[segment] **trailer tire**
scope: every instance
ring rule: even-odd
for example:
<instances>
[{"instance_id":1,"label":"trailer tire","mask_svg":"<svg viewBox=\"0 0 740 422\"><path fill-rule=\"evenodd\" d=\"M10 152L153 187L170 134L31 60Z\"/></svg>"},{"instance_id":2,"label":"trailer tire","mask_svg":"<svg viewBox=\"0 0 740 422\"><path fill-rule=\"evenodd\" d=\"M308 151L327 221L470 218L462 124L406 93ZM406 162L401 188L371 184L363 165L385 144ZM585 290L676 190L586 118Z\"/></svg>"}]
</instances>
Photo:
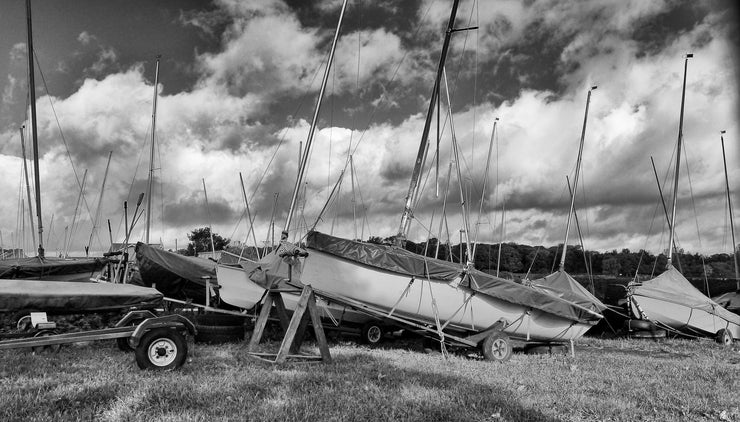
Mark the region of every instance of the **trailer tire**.
<instances>
[{"instance_id":1,"label":"trailer tire","mask_svg":"<svg viewBox=\"0 0 740 422\"><path fill-rule=\"evenodd\" d=\"M716 334L715 338L716 342L724 346L728 347L732 345L734 339L731 333L728 329L720 329Z\"/></svg>"},{"instance_id":2,"label":"trailer tire","mask_svg":"<svg viewBox=\"0 0 740 422\"><path fill-rule=\"evenodd\" d=\"M649 330L635 331L629 334L631 338L638 339L652 339L657 340L666 338L667 334L666 330L660 329L653 330Z\"/></svg>"},{"instance_id":3,"label":"trailer tire","mask_svg":"<svg viewBox=\"0 0 740 422\"><path fill-rule=\"evenodd\" d=\"M513 350L512 344L509 336L502 332L498 331L495 331L487 336L481 344L481 350L484 357L488 360L500 362L507 362L511 357Z\"/></svg>"},{"instance_id":4,"label":"trailer tire","mask_svg":"<svg viewBox=\"0 0 740 422\"><path fill-rule=\"evenodd\" d=\"M170 370L175 369L183 365L186 359L188 350L186 340L183 334L174 329L168 328L156 328L145 333L135 351L136 361L140 369L161 370Z\"/></svg>"},{"instance_id":5,"label":"trailer tire","mask_svg":"<svg viewBox=\"0 0 740 422\"><path fill-rule=\"evenodd\" d=\"M525 349L525 353L530 354L536 354L543 355L541 354L558 355L567 355L569 350L568 346L561 344L539 344L530 346Z\"/></svg>"},{"instance_id":6,"label":"trailer tire","mask_svg":"<svg viewBox=\"0 0 740 422\"><path fill-rule=\"evenodd\" d=\"M630 332L639 331L653 331L657 329L657 326L653 322L645 320L635 319L630 319L625 321L624 325L626 329Z\"/></svg>"},{"instance_id":7,"label":"trailer tire","mask_svg":"<svg viewBox=\"0 0 740 422\"><path fill-rule=\"evenodd\" d=\"M34 355L45 353L57 353L61 350L62 344L53 344L55 345L34 346L31 348ZM36 337L43 337L52 335L57 334L54 330L42 330L33 335Z\"/></svg>"},{"instance_id":8,"label":"trailer tire","mask_svg":"<svg viewBox=\"0 0 740 422\"><path fill-rule=\"evenodd\" d=\"M226 326L212 325L195 325L196 329L195 341L199 343L215 344L232 343L243 341L245 336L245 329L243 325Z\"/></svg>"},{"instance_id":9,"label":"trailer tire","mask_svg":"<svg viewBox=\"0 0 740 422\"><path fill-rule=\"evenodd\" d=\"M385 331L383 326L375 322L368 322L363 325L361 332L361 343L368 345L372 347L378 346L382 342Z\"/></svg>"},{"instance_id":10,"label":"trailer tire","mask_svg":"<svg viewBox=\"0 0 740 422\"><path fill-rule=\"evenodd\" d=\"M125 338L117 338L116 341L117 347L120 351L127 352L131 352L135 350L129 343L129 338L127 337Z\"/></svg>"}]
</instances>

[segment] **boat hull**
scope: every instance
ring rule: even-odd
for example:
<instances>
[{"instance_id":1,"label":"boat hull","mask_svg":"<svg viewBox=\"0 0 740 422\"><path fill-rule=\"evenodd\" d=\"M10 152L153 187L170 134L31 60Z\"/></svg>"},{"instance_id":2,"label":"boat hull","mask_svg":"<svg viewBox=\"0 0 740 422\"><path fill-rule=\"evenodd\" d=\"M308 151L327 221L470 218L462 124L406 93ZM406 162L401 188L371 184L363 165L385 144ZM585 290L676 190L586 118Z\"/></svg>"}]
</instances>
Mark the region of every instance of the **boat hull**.
<instances>
[{"instance_id":1,"label":"boat hull","mask_svg":"<svg viewBox=\"0 0 740 422\"><path fill-rule=\"evenodd\" d=\"M514 338L536 341L566 341L580 338L593 324L579 322L521 305L502 300L483 294L472 295L470 290L455 286L455 282L450 283L437 280L425 280L365 265L310 248L303 264L301 278L302 283L311 285L318 291L325 291L331 294L349 298L393 313L420 323L444 326L462 332L481 332L503 319L507 325L504 331Z\"/></svg>"},{"instance_id":2,"label":"boat hull","mask_svg":"<svg viewBox=\"0 0 740 422\"><path fill-rule=\"evenodd\" d=\"M260 302L265 294L266 289L249 279L249 275L244 268L238 267L218 265L216 269L220 289L219 294L222 301L230 305L244 309L251 309ZM374 318L356 311L349 307L317 297L317 304L322 317L329 319L339 325L346 323L355 324L363 324L374 320ZM293 312L297 307L300 293L281 292L281 296L287 310ZM291 286L282 283L286 288Z\"/></svg>"},{"instance_id":3,"label":"boat hull","mask_svg":"<svg viewBox=\"0 0 740 422\"><path fill-rule=\"evenodd\" d=\"M691 335L713 336L721 329L728 329L735 340L740 338L740 325L723 317L717 313L704 310L669 301L651 297L633 295L630 299L630 304L633 315L643 315L649 320L661 326L666 326L674 330Z\"/></svg>"}]
</instances>

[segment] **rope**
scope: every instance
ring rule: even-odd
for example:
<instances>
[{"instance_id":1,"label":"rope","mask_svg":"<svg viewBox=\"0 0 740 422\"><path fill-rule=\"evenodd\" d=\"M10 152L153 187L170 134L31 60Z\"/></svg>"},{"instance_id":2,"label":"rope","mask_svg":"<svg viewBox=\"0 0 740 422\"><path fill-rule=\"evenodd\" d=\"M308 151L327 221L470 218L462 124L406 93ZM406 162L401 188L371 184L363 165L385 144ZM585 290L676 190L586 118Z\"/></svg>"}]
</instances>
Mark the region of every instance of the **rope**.
<instances>
[{"instance_id":1,"label":"rope","mask_svg":"<svg viewBox=\"0 0 740 422\"><path fill-rule=\"evenodd\" d=\"M408 297L408 295L409 291L415 280L415 279L416 278L412 277L404 290L401 294L396 302L393 306L392 308L387 315L389 318L394 313L398 305L403 298Z\"/></svg>"}]
</instances>

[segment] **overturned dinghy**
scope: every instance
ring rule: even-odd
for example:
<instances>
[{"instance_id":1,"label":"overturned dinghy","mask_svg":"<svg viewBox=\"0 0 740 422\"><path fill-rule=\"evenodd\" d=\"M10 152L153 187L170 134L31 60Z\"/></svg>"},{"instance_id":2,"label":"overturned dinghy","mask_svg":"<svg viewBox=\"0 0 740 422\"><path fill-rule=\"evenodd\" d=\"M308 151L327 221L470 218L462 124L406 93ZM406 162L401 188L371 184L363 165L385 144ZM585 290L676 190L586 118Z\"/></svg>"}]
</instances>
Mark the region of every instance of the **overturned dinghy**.
<instances>
[{"instance_id":1,"label":"overturned dinghy","mask_svg":"<svg viewBox=\"0 0 740 422\"><path fill-rule=\"evenodd\" d=\"M458 264L426 257L395 247L364 243L339 238L313 231L307 237L308 255L303 262L300 279L304 284L309 284L320 294L324 292L367 304L413 321L459 332L470 333L482 332L496 326L514 339L533 341L560 342L577 339L602 318L601 314L578 304L508 280L503 279L472 269L465 270Z\"/></svg>"},{"instance_id":2,"label":"overturned dinghy","mask_svg":"<svg viewBox=\"0 0 740 422\"><path fill-rule=\"evenodd\" d=\"M41 257L37 257L9 259L0 261L0 279L17 279L40 280L67 281L88 281L101 271L108 262L107 258L69 258Z\"/></svg>"}]
</instances>

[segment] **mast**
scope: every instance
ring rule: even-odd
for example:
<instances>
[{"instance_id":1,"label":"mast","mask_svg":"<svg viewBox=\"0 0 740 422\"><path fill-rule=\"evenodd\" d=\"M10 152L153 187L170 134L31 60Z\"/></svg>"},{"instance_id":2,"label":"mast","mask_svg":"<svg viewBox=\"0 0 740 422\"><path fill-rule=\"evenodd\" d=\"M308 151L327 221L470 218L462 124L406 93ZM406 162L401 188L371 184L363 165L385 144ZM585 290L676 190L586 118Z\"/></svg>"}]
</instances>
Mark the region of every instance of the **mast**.
<instances>
[{"instance_id":1,"label":"mast","mask_svg":"<svg viewBox=\"0 0 740 422\"><path fill-rule=\"evenodd\" d=\"M446 31L433 89L427 113L421 140L409 187L401 220L398 235L396 240L397 246L402 246L406 239L410 225L413 212L413 201L419 187L418 183L420 178L425 154L429 140L428 139L435 102L437 98L450 41L451 35L455 31L454 24L459 0L454 0Z\"/></svg>"},{"instance_id":2,"label":"mast","mask_svg":"<svg viewBox=\"0 0 740 422\"><path fill-rule=\"evenodd\" d=\"M729 213L731 232L732 244L733 258L735 270L736 286L736 290L740 291L740 270L738 264L734 226L733 219L731 198L728 177L724 142L723 135L726 131L722 129L721 134L721 140L726 186L726 191L728 203Z\"/></svg>"},{"instance_id":3,"label":"mast","mask_svg":"<svg viewBox=\"0 0 740 422\"><path fill-rule=\"evenodd\" d=\"M475 253L477 248L477 244L480 222L481 217L484 203L485 194L488 178L491 157L495 136L497 124L499 119L495 118L490 142L488 152L485 170L484 174L484 178L482 190L478 216L475 228L475 232L473 248L473 257L475 257Z\"/></svg>"},{"instance_id":4,"label":"mast","mask_svg":"<svg viewBox=\"0 0 740 422\"><path fill-rule=\"evenodd\" d=\"M101 212L102 204L108 173L113 151L110 151L104 176L102 183L100 197L99 195L98 202L95 217L93 222L93 226L88 243L88 250L92 245L93 237L97 228Z\"/></svg>"},{"instance_id":5,"label":"mast","mask_svg":"<svg viewBox=\"0 0 740 422\"><path fill-rule=\"evenodd\" d=\"M559 267L560 272L564 271L567 248L567 244L571 220L574 211L575 201L577 190L580 168L582 160L582 155L585 137L588 113L590 102L591 94L593 90L597 89L597 86L592 86L588 91L583 123L575 172L575 177L573 187L573 193L571 196L571 202L566 227L565 237L563 247L562 255Z\"/></svg>"},{"instance_id":6,"label":"mast","mask_svg":"<svg viewBox=\"0 0 740 422\"><path fill-rule=\"evenodd\" d=\"M158 96L157 87L158 89L159 62L162 55L156 55L156 61L154 87L153 101L152 122L151 139L150 160L149 173L146 198L147 196L147 205L146 216L147 214L146 226L145 243L149 245L150 234L151 212L152 189L154 166L155 142L156 116L157 100Z\"/></svg>"},{"instance_id":7,"label":"mast","mask_svg":"<svg viewBox=\"0 0 740 422\"><path fill-rule=\"evenodd\" d=\"M443 69L446 96L448 104L448 110L450 122L450 126L452 141L452 146L454 154L455 165L458 181L459 192L461 197L461 205L464 229L465 233L467 261L466 267L472 265L474 261L470 240L469 231L469 213L466 205L465 194L463 186L463 180L461 172L458 146L455 134L451 104L447 82L446 71ZM462 264L462 250L461 252L460 260Z\"/></svg>"},{"instance_id":8,"label":"mast","mask_svg":"<svg viewBox=\"0 0 740 422\"><path fill-rule=\"evenodd\" d=\"M677 140L677 149L675 171L673 191L673 199L671 216L668 254L667 259L667 268L672 268L672 258L675 227L675 223L677 203L680 161L683 133L683 125L685 98L686 82L688 59L693 57L693 54L688 53L684 58L684 71L681 102L679 126Z\"/></svg>"},{"instance_id":9,"label":"mast","mask_svg":"<svg viewBox=\"0 0 740 422\"><path fill-rule=\"evenodd\" d=\"M26 188L27 198L29 210L29 219L31 226L31 230L33 242L34 246L36 243L36 236L33 219L33 212L31 196L30 185L30 181L28 175L27 163L24 136L23 132L24 126L21 126L20 130L22 151L23 165L24 174L26 182Z\"/></svg>"},{"instance_id":10,"label":"mast","mask_svg":"<svg viewBox=\"0 0 740 422\"><path fill-rule=\"evenodd\" d=\"M36 209L39 239L38 240L38 257L44 259L43 234L43 230L41 210L41 199L39 161L39 153L37 133L37 121L35 89L34 52L33 46L31 4L30 0L26 0L27 24L27 41L29 78L30 112L34 170L36 201Z\"/></svg>"},{"instance_id":11,"label":"mast","mask_svg":"<svg viewBox=\"0 0 740 422\"><path fill-rule=\"evenodd\" d=\"M297 202L300 189L303 183L307 161L310 155L313 139L318 120L321 104L328 80L340 31L343 18L347 3L347 0L343 0L341 10L330 53L323 77L320 90L306 144L305 150L299 166L299 171L293 191L289 209L284 228L281 234L281 240L287 240L291 222Z\"/></svg>"}]
</instances>

